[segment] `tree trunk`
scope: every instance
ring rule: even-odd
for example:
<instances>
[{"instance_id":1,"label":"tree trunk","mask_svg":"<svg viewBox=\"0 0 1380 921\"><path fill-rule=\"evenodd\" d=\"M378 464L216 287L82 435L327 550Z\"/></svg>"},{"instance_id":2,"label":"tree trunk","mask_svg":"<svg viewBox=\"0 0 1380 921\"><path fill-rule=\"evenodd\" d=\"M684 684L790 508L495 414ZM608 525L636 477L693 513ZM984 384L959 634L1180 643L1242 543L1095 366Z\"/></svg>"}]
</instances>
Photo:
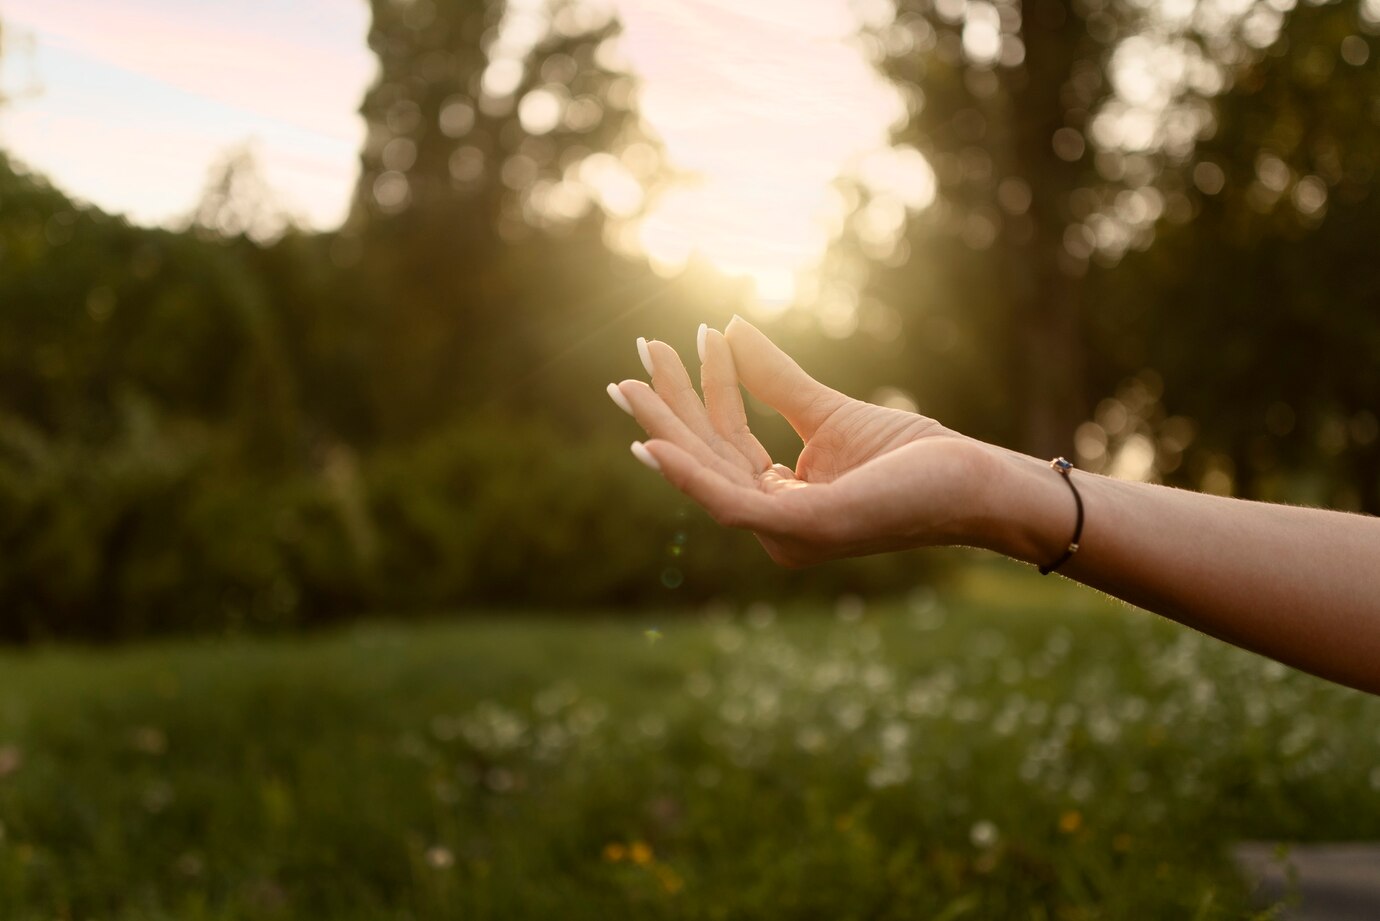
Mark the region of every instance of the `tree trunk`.
<instances>
[{"instance_id":1,"label":"tree trunk","mask_svg":"<svg viewBox=\"0 0 1380 921\"><path fill-rule=\"evenodd\" d=\"M1087 417L1081 315L1082 280L1061 273L1057 266L1045 264L1031 266L1034 284L1025 288L1015 309L1016 328L1012 339L1016 371L1020 450L1043 458L1073 454L1073 431Z\"/></svg>"},{"instance_id":2,"label":"tree trunk","mask_svg":"<svg viewBox=\"0 0 1380 921\"><path fill-rule=\"evenodd\" d=\"M1013 137L1017 161L1031 187L1032 240L1015 257L1021 261L1013 291L1011 343L1020 437L1019 449L1040 456L1071 455L1073 430L1087 416L1081 310L1084 268L1064 251L1064 234L1070 220L1069 202L1073 193L1096 176L1085 164L1090 153L1072 163L1054 155L1054 133L1070 125L1070 111L1064 96L1067 81L1081 61L1091 53L1086 32L1064 0L1028 0L1023 6L1022 36L1027 57L1013 96Z\"/></svg>"}]
</instances>

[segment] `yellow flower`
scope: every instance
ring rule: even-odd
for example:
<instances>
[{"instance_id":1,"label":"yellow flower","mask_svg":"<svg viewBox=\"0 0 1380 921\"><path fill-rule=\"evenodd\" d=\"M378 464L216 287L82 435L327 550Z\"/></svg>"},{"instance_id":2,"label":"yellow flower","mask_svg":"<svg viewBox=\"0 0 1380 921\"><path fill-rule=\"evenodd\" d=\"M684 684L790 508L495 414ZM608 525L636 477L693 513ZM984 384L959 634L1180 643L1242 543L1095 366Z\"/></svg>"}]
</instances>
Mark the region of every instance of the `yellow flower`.
<instances>
[{"instance_id":1,"label":"yellow flower","mask_svg":"<svg viewBox=\"0 0 1380 921\"><path fill-rule=\"evenodd\" d=\"M627 856L627 851L623 844L616 842L610 842L604 846L602 853L603 859L608 862L614 863L622 861Z\"/></svg>"},{"instance_id":2,"label":"yellow flower","mask_svg":"<svg viewBox=\"0 0 1380 921\"><path fill-rule=\"evenodd\" d=\"M1071 834L1077 831L1083 825L1083 818L1078 810L1070 810L1063 813L1059 820L1059 830L1066 834Z\"/></svg>"},{"instance_id":3,"label":"yellow flower","mask_svg":"<svg viewBox=\"0 0 1380 921\"><path fill-rule=\"evenodd\" d=\"M638 865L645 865L651 863L654 857L652 849L646 842L640 841L634 841L629 848L629 857L632 862Z\"/></svg>"}]
</instances>

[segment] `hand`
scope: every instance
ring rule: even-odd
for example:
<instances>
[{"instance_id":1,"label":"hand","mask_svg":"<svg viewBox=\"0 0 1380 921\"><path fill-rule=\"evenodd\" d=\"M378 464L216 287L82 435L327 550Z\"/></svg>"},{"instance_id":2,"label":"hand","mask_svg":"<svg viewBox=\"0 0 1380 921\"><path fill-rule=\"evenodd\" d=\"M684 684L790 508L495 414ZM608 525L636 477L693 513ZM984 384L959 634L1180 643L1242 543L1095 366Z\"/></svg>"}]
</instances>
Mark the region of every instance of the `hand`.
<instances>
[{"instance_id":1,"label":"hand","mask_svg":"<svg viewBox=\"0 0 1380 921\"><path fill-rule=\"evenodd\" d=\"M1051 471L1048 462L981 443L947 429L929 418L854 400L814 380L751 325L735 317L724 334L700 328L702 402L675 351L661 342L638 342L653 385L631 380L609 386L610 395L653 436L646 444L634 443L633 452L726 525L750 528L777 562L796 567L842 556L937 544L966 544L984 547L1029 563L1049 563L1066 548L1076 517L1067 479ZM1380 518L1242 501L1079 473L1076 490L1088 512L1079 550L1059 571L1126 601L1341 683L1380 694L1380 613L1374 589L1380 550ZM782 413L805 442L794 470L773 463L748 427L738 386L739 378L753 394Z\"/></svg>"},{"instance_id":2,"label":"hand","mask_svg":"<svg viewBox=\"0 0 1380 921\"><path fill-rule=\"evenodd\" d=\"M653 439L633 450L724 525L752 529L773 559L786 566L801 566L835 558L919 546L968 542L972 523L981 520L974 503L986 454L980 444L920 415L855 400L814 380L750 323L735 317L724 333L700 329L702 402L675 350L663 342L638 342L653 385L631 380L610 386L610 395L631 412ZM750 392L783 415L805 442L794 469L774 463L749 428L739 388L740 379Z\"/></svg>"}]
</instances>

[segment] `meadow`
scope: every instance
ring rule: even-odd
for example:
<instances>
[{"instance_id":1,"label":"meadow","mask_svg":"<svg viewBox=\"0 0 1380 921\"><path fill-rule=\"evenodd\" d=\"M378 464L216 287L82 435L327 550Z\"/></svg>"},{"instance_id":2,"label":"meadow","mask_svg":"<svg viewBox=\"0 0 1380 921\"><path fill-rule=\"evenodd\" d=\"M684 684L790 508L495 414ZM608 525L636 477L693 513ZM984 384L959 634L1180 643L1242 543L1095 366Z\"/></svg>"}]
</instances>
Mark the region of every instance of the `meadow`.
<instances>
[{"instance_id":1,"label":"meadow","mask_svg":"<svg viewBox=\"0 0 1380 921\"><path fill-rule=\"evenodd\" d=\"M1061 582L1002 564L886 603L847 597L796 607L723 603L692 611L575 617L467 612L417 625L370 623L307 637L173 641L108 650L56 647L0 654L0 916L9 919L174 919L687 918L952 919L1249 918L1248 891L1228 857L1236 841L1380 838L1380 700L1325 684Z\"/></svg>"}]
</instances>

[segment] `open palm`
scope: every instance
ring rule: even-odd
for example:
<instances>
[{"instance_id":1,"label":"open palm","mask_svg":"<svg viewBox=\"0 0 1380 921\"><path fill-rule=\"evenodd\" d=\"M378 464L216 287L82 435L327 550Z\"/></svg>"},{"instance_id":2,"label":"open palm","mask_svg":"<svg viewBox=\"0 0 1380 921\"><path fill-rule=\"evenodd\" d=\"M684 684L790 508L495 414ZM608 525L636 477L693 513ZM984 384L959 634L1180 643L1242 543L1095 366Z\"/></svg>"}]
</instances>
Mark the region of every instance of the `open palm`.
<instances>
[{"instance_id":1,"label":"open palm","mask_svg":"<svg viewBox=\"0 0 1380 921\"><path fill-rule=\"evenodd\" d=\"M639 350L653 382L627 381L610 386L610 396L627 408L654 439L633 450L724 524L753 530L773 558L786 565L804 565L835 557L944 542L956 536L951 527L966 503L957 484L971 481L970 441L923 416L855 400L814 380L752 325L736 317L723 334L701 328L701 399L676 351L664 343L639 341ZM739 381L758 398L783 414L805 443L794 469L774 463L748 426Z\"/></svg>"}]
</instances>

